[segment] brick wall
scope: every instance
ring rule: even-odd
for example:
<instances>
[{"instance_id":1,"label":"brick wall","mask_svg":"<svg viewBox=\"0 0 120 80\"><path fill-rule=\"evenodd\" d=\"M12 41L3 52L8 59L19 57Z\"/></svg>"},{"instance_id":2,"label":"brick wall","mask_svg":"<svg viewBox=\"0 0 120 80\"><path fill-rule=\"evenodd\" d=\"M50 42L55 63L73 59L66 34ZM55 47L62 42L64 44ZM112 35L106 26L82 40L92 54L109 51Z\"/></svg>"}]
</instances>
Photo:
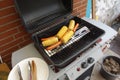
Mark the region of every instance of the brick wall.
<instances>
[{"instance_id":1,"label":"brick wall","mask_svg":"<svg viewBox=\"0 0 120 80\"><path fill-rule=\"evenodd\" d=\"M11 56L12 52L17 50L32 42L31 37L31 35L27 33L24 27L21 22L20 17L19 19L19 14L15 11L14 0L0 0L0 54L2 57L4 62L6 62L9 66L10 68L11 64ZM86 8L86 6L87 0L73 0L73 13L71 14L75 15L79 15L79 17L81 17L85 16Z\"/></svg>"}]
</instances>

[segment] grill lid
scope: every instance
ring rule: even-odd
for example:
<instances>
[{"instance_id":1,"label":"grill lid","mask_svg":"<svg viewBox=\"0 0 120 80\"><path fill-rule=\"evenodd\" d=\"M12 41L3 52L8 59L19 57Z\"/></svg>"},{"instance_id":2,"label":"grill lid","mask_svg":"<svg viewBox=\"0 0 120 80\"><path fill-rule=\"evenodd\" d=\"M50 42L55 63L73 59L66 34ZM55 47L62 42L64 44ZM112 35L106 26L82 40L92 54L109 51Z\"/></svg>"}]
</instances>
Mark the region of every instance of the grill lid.
<instances>
[{"instance_id":1,"label":"grill lid","mask_svg":"<svg viewBox=\"0 0 120 80\"><path fill-rule=\"evenodd\" d=\"M15 0L16 7L20 16L22 19L25 26L25 27L29 33L32 33L37 31L38 30L40 31L41 30L48 27L49 23L50 23L56 19L64 17L69 15L72 11L72 0ZM44 25L45 23L46 25L46 26Z\"/></svg>"}]
</instances>

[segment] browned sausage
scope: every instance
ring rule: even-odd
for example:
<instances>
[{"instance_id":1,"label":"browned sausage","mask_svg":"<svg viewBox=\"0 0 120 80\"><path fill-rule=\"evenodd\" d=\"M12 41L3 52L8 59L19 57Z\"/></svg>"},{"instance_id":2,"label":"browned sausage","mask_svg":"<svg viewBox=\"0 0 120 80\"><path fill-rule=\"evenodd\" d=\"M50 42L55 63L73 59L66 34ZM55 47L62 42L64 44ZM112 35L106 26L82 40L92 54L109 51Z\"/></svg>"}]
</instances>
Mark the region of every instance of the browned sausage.
<instances>
[{"instance_id":1,"label":"browned sausage","mask_svg":"<svg viewBox=\"0 0 120 80\"><path fill-rule=\"evenodd\" d=\"M46 48L46 50L51 50L57 47L63 43L60 41Z\"/></svg>"},{"instance_id":2,"label":"browned sausage","mask_svg":"<svg viewBox=\"0 0 120 80\"><path fill-rule=\"evenodd\" d=\"M73 31L74 33L76 31L79 26L79 23L77 23L74 28Z\"/></svg>"}]
</instances>

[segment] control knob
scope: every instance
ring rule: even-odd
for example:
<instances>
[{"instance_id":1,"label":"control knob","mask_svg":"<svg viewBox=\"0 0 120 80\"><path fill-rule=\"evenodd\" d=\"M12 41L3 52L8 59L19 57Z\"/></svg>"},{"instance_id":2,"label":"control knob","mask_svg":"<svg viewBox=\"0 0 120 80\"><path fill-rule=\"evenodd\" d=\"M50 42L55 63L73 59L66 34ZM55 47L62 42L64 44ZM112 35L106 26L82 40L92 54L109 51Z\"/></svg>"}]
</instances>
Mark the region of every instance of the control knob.
<instances>
[{"instance_id":1,"label":"control knob","mask_svg":"<svg viewBox=\"0 0 120 80\"><path fill-rule=\"evenodd\" d=\"M88 63L86 62L82 62L81 67L84 68L88 67Z\"/></svg>"},{"instance_id":2,"label":"control knob","mask_svg":"<svg viewBox=\"0 0 120 80\"><path fill-rule=\"evenodd\" d=\"M94 62L94 58L90 57L87 59L88 64L89 63L93 63Z\"/></svg>"}]
</instances>

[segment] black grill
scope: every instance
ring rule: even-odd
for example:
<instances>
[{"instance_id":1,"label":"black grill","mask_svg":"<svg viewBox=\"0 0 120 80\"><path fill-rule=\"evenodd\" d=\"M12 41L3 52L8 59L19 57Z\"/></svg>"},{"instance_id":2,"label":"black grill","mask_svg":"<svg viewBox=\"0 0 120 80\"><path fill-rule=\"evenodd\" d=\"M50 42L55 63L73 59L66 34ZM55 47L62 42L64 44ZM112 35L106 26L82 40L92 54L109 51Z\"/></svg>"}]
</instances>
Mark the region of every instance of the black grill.
<instances>
[{"instance_id":1,"label":"black grill","mask_svg":"<svg viewBox=\"0 0 120 80\"><path fill-rule=\"evenodd\" d=\"M32 38L36 47L40 53L44 58L46 61L55 66L61 68L66 66L67 65L83 52L85 50L91 46L91 45L95 44L98 39L104 34L104 31L91 24L86 21L82 20L82 19L75 16L71 16L71 13L73 9L73 0L14 0L16 5L16 7L25 26L28 32L32 34ZM51 56L50 57L45 49L46 48L42 46L41 41L40 39L46 37L52 36L56 34L60 29L62 26L67 25L68 27L68 24L71 19L74 19L76 23L79 23L81 27L85 26L91 31L85 35L78 40L77 41L73 41L70 45L64 48L53 55Z\"/></svg>"},{"instance_id":2,"label":"black grill","mask_svg":"<svg viewBox=\"0 0 120 80\"><path fill-rule=\"evenodd\" d=\"M48 53L45 52L45 49L42 45L40 39L41 38L45 37L45 33L46 34L50 33L49 34L50 37L52 33L52 36L54 31L56 33L54 33L55 35L60 28L59 25L61 26L62 25L68 25L69 20L67 20L64 22L58 25L57 24L58 29L55 29L49 30L44 33L44 32L40 34L37 34L40 36L38 37L40 46L37 46L37 47L42 55L43 53L45 57L46 56L50 60L52 64L60 68L63 67L64 67L70 63L72 61L79 55L84 51L94 44L95 44L98 39L104 34L104 31L89 23L77 17L73 17L72 19L73 19L80 24L81 28L82 27L86 26L90 31L90 32L78 40L74 42L70 45L66 47L60 51L59 51L55 54L51 56L48 56ZM48 36L48 35L46 36L47 38ZM38 43L36 44L35 42L36 46Z\"/></svg>"}]
</instances>

